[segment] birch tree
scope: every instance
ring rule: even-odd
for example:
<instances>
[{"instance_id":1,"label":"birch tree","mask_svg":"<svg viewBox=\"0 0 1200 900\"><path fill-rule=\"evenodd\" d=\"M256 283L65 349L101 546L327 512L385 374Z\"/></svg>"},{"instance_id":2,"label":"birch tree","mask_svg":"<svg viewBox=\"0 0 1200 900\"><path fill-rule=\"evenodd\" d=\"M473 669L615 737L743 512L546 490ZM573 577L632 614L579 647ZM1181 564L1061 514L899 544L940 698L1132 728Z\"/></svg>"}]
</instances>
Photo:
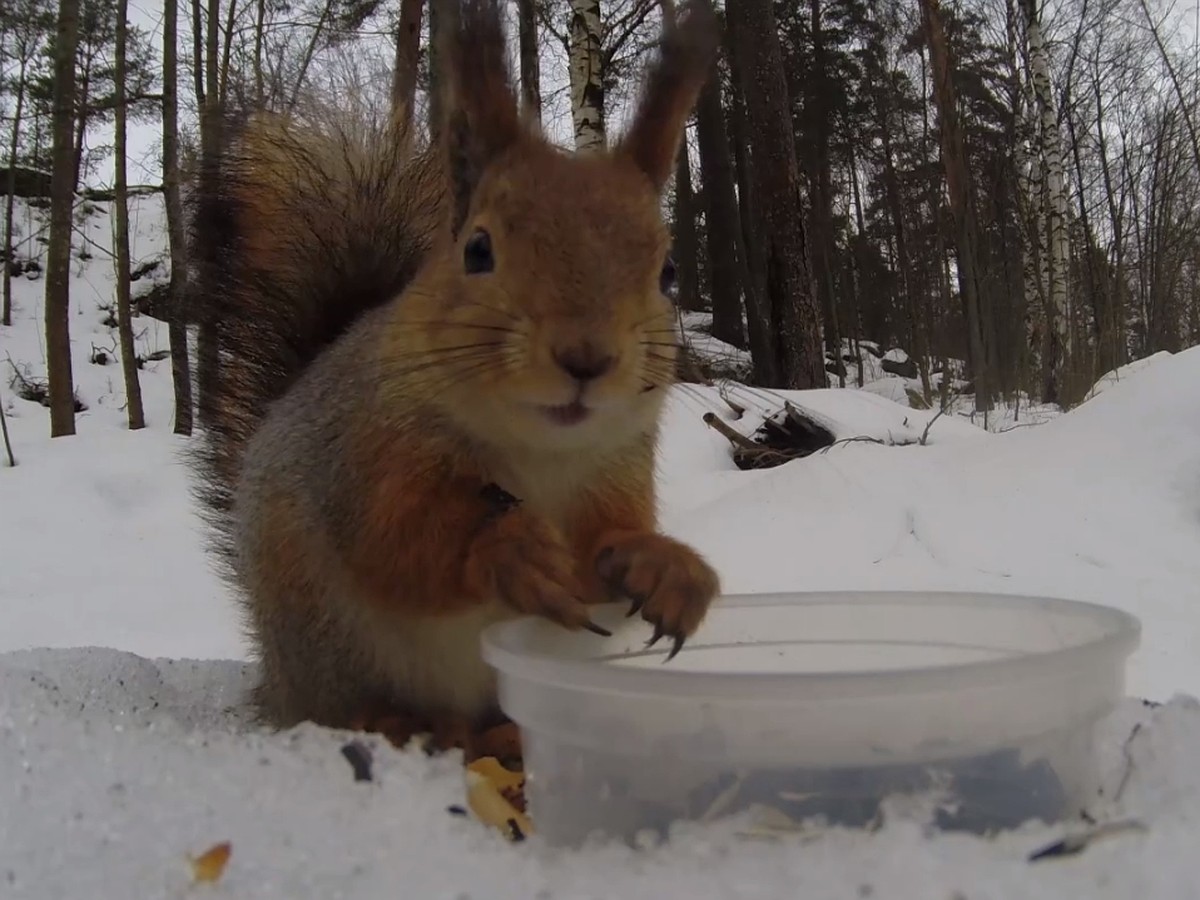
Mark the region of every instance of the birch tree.
<instances>
[{"instance_id":1,"label":"birch tree","mask_svg":"<svg viewBox=\"0 0 1200 900\"><path fill-rule=\"evenodd\" d=\"M1044 230L1038 228L1041 265L1039 275L1046 301L1047 340L1045 357L1043 399L1050 402L1057 401L1060 391L1065 358L1069 355L1071 337L1068 281L1070 253L1068 229L1068 202L1062 141L1051 79L1049 58L1042 29L1041 10L1037 0L1021 0L1028 48L1031 88L1036 105L1037 119L1035 154L1031 184L1043 210Z\"/></svg>"},{"instance_id":2,"label":"birch tree","mask_svg":"<svg viewBox=\"0 0 1200 900\"><path fill-rule=\"evenodd\" d=\"M592 151L602 149L606 143L604 108L603 48L602 43L603 28L600 0L570 0L569 55L569 66L575 146L578 151Z\"/></svg>"}]
</instances>

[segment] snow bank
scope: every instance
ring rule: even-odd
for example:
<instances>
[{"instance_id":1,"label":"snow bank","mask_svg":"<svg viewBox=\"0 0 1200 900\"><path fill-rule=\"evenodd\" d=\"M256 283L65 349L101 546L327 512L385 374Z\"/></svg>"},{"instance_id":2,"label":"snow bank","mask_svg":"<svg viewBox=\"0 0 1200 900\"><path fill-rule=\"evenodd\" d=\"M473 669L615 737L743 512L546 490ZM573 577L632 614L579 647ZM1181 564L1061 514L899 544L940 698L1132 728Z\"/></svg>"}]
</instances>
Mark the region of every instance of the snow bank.
<instances>
[{"instance_id":1,"label":"snow bank","mask_svg":"<svg viewBox=\"0 0 1200 900\"><path fill-rule=\"evenodd\" d=\"M250 670L237 662L152 661L106 649L17 652L0 659L0 895L7 899L77 897L122 900L132 897L355 898L394 896L530 900L534 898L753 898L940 897L1188 897L1199 875L1193 816L1200 794L1200 706L1184 697L1155 710L1129 700L1107 724L1105 779L1110 795L1128 778L1117 806L1104 812L1111 821L1135 819L1143 826L1096 842L1078 856L1030 862L1027 857L1073 831L1033 826L989 840L963 835L928 835L909 821L889 821L875 834L836 831L763 840L738 835L738 822L680 829L665 846L638 852L611 843L574 851L550 851L536 839L513 846L475 821L447 811L463 799L458 757L430 759L371 740L374 781L357 783L340 749L349 736L305 726L283 734L262 734L247 723L236 707ZM233 854L220 883L191 890L188 858L221 841L231 841Z\"/></svg>"},{"instance_id":2,"label":"snow bank","mask_svg":"<svg viewBox=\"0 0 1200 900\"><path fill-rule=\"evenodd\" d=\"M662 486L665 527L709 554L731 592L858 589L947 589L1054 595L1115 605L1143 618L1143 645L1130 664L1130 689L1137 695L1163 700L1179 689L1200 693L1200 554L1200 347L1175 355L1163 355L1071 412L1041 426L993 436L945 415L931 426L929 445L893 447L853 441L772 470L735 473L722 436L687 425L694 398L673 409L664 454ZM883 399L855 391L816 391L796 398L819 413L842 412L851 432L880 436L919 433L930 414L891 405ZM891 413L866 421L866 398ZM725 470L701 477L699 467L723 458Z\"/></svg>"}]
</instances>

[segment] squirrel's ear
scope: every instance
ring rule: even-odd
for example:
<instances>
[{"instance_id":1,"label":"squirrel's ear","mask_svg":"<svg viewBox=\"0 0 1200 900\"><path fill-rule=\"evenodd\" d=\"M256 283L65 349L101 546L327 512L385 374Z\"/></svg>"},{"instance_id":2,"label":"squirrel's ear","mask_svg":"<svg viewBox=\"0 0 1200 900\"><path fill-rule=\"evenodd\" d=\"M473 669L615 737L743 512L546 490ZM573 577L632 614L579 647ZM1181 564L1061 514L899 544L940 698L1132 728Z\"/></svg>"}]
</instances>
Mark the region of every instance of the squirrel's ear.
<instances>
[{"instance_id":1,"label":"squirrel's ear","mask_svg":"<svg viewBox=\"0 0 1200 900\"><path fill-rule=\"evenodd\" d=\"M649 68L640 100L631 126L616 150L630 157L649 177L660 192L673 172L687 120L705 82L710 75L719 44L719 32L716 14L707 0L688 0L680 9L677 17L670 15L664 16L664 27L659 56Z\"/></svg>"},{"instance_id":2,"label":"squirrel's ear","mask_svg":"<svg viewBox=\"0 0 1200 900\"><path fill-rule=\"evenodd\" d=\"M445 115L443 135L453 207L453 231L457 233L466 216L472 194L488 164L519 139L522 127L508 64L499 0L434 0L443 19L441 47L443 92Z\"/></svg>"}]
</instances>

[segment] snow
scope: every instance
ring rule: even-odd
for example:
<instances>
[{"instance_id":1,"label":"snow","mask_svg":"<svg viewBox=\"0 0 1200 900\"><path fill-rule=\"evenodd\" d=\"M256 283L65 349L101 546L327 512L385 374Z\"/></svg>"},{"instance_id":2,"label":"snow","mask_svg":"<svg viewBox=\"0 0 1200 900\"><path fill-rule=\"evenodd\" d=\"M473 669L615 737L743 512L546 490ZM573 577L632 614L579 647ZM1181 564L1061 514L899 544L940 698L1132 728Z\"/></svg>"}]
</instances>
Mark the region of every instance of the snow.
<instances>
[{"instance_id":1,"label":"snow","mask_svg":"<svg viewBox=\"0 0 1200 900\"><path fill-rule=\"evenodd\" d=\"M339 749L349 736L303 726L283 735L262 736L231 710L247 680L244 667L232 662L151 661L110 650L28 651L0 658L0 780L7 792L0 810L0 895L10 899L74 897L108 898L209 896L247 898L366 897L589 898L776 898L787 895L822 900L851 897L950 898L1187 897L1196 883L1194 806L1200 799L1200 777L1193 762L1200 743L1200 707L1186 698L1154 710L1130 700L1113 716L1105 761L1106 785L1114 794L1130 769L1120 804L1106 817L1143 826L1093 843L1080 856L1031 862L1027 857L1072 831L1030 827L987 840L961 835L930 835L903 820L889 821L874 835L842 830L761 841L738 836L738 821L678 829L667 845L636 851L612 844L553 852L534 839L514 846L471 820L448 814L447 807L462 802L461 776L454 758L430 759L364 739L373 755L373 781L357 783ZM221 882L200 893L190 889L187 857L227 840L233 852ZM1130 767L1120 751L1134 723L1142 727L1129 743Z\"/></svg>"},{"instance_id":2,"label":"snow","mask_svg":"<svg viewBox=\"0 0 1200 900\"><path fill-rule=\"evenodd\" d=\"M659 474L664 527L710 556L730 592L879 588L953 589L1052 594L1116 605L1141 617L1144 638L1128 669L1128 699L1102 730L1106 801L1088 810L1103 821L1135 820L1142 825L1090 845L1080 855L1030 862L1029 855L1083 825L1031 826L989 838L929 834L898 817L873 833L831 831L760 840L738 834L738 822L680 828L665 846L634 851L614 844L553 852L535 839L513 846L474 821L445 811L464 800L460 762L395 750L372 739L375 780L357 784L339 749L350 736L308 726L272 735L249 722L240 701L251 674L235 605L206 558L181 455L188 441L172 435L170 362L147 363L141 375L149 428L133 434L125 428L120 366L90 364L91 346L114 343L99 308L113 295L106 214L84 220L96 256L78 264L72 287L74 366L81 400L78 437L49 440L47 411L0 386L19 466L0 468L0 809L0 897L191 897L187 856L229 839L234 851L224 878L204 893L233 897L514 897L898 897L1185 897L1195 893L1200 733L1200 555L1200 348L1140 361L1102 380L1084 405L1039 424L992 434L957 413L913 410L872 390L765 391L726 385L677 389L667 412ZM783 467L742 473L733 465L727 440L700 419L709 410L747 436L786 399L827 424L841 443ZM0 359L42 375L41 281L21 278L13 328L0 328ZM157 198L139 199L134 263L162 253ZM139 352L167 347L166 326L138 317ZM738 418L721 393L746 410Z\"/></svg>"}]
</instances>

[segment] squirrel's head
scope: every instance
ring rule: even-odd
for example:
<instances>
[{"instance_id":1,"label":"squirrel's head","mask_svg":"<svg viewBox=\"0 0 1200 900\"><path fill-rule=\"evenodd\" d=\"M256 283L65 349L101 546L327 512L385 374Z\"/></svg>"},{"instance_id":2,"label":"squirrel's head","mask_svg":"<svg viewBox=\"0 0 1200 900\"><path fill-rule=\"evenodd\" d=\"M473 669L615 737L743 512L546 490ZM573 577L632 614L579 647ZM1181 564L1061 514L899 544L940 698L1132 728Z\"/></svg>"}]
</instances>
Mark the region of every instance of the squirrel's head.
<instances>
[{"instance_id":1,"label":"squirrel's head","mask_svg":"<svg viewBox=\"0 0 1200 900\"><path fill-rule=\"evenodd\" d=\"M423 299L407 299L425 323L425 353L438 356L439 379L453 380L453 403L469 398L465 412L482 429L504 441L562 448L624 441L651 428L675 373L677 335L671 293L676 273L669 257L670 236L662 215L663 190L673 174L687 119L710 70L718 39L715 15L703 2L687 5L665 33L628 131L612 148L572 154L551 145L520 114L508 71L497 0L452 0L442 52L445 120L441 144L447 172L449 231L432 268L437 282Z\"/></svg>"}]
</instances>

